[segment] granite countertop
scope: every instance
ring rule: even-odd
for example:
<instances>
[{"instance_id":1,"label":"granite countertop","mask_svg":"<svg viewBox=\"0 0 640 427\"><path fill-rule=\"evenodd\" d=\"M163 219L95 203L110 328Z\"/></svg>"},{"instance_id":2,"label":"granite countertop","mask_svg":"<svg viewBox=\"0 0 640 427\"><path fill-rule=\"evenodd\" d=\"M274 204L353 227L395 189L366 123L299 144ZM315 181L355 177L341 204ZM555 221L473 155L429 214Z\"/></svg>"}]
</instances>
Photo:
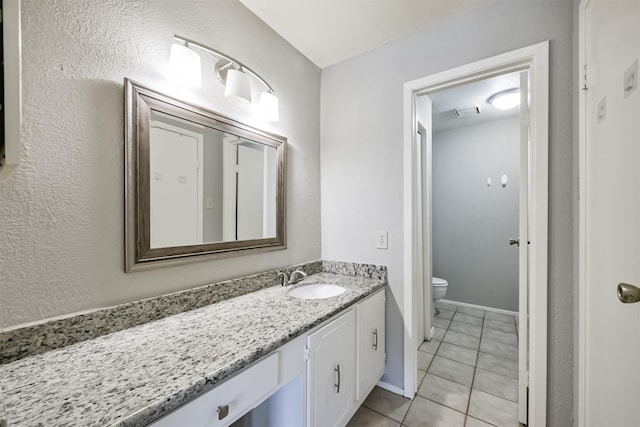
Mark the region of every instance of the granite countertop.
<instances>
[{"instance_id":1,"label":"granite countertop","mask_svg":"<svg viewBox=\"0 0 640 427\"><path fill-rule=\"evenodd\" d=\"M339 296L320 300L295 299L285 294L292 287L275 286L56 350L22 359L0 366L0 381L9 427L32 426L144 426L213 387L228 377L384 286L385 280L328 273L320 273L308 277L300 283L336 283L348 290Z\"/></svg>"}]
</instances>

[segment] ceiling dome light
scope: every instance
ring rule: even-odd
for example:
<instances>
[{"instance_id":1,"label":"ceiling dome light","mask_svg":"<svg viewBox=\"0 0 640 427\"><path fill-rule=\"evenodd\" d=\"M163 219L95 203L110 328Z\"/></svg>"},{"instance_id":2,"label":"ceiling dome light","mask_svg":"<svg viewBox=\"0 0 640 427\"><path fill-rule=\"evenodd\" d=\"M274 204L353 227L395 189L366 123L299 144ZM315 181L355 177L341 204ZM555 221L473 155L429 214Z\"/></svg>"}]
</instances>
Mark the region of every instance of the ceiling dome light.
<instances>
[{"instance_id":1,"label":"ceiling dome light","mask_svg":"<svg viewBox=\"0 0 640 427\"><path fill-rule=\"evenodd\" d=\"M504 91L495 94L488 99L488 102L496 108L500 110L508 110L517 107L520 103L520 90L517 88Z\"/></svg>"},{"instance_id":2,"label":"ceiling dome light","mask_svg":"<svg viewBox=\"0 0 640 427\"><path fill-rule=\"evenodd\" d=\"M188 87L197 88L201 86L201 59L199 54L192 50L185 44L174 43L171 47L170 56L170 67L169 71L171 78L175 81Z\"/></svg>"}]
</instances>

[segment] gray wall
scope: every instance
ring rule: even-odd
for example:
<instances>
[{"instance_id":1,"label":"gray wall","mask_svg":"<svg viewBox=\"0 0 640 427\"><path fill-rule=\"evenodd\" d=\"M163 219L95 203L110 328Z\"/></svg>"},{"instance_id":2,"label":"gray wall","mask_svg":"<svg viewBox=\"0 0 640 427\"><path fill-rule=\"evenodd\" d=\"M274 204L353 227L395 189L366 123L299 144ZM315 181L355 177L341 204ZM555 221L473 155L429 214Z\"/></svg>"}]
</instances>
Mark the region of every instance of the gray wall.
<instances>
[{"instance_id":1,"label":"gray wall","mask_svg":"<svg viewBox=\"0 0 640 427\"><path fill-rule=\"evenodd\" d=\"M56 1L22 0L23 86L23 116L20 165L8 181L0 184L0 329L51 317L130 301L320 258L320 72L312 63L236 0L62 0ZM124 274L124 111L123 79L127 77L188 102L193 102L233 118L288 138L287 229L287 250L283 250L129 274ZM280 121L272 124L257 116L253 107L227 99L213 71L214 61L208 56L203 56L203 88L191 91L171 82L168 77L169 53L175 32L227 53L249 65L272 85L280 101Z\"/></svg>"},{"instance_id":2,"label":"gray wall","mask_svg":"<svg viewBox=\"0 0 640 427\"><path fill-rule=\"evenodd\" d=\"M573 293L572 117L572 2L567 0L537 1L533 0L517 1L499 0L478 7L470 13L454 17L428 29L323 70L321 100L322 258L387 264L389 281L387 304L387 363L384 381L399 387L403 387L403 327L401 313L404 286L403 265L403 83L468 63L550 39L549 162L549 258L548 425L565 427L572 425L573 387ZM376 230L389 230L389 250L376 250L375 241Z\"/></svg>"},{"instance_id":3,"label":"gray wall","mask_svg":"<svg viewBox=\"0 0 640 427\"><path fill-rule=\"evenodd\" d=\"M449 283L446 299L518 312L518 247L508 245L509 238L518 238L519 206L519 120L517 116L510 118L433 133L432 207L433 249L433 276L445 278ZM499 178L504 174L508 175L508 184L503 188ZM492 185L487 187L487 180L491 176Z\"/></svg>"}]
</instances>

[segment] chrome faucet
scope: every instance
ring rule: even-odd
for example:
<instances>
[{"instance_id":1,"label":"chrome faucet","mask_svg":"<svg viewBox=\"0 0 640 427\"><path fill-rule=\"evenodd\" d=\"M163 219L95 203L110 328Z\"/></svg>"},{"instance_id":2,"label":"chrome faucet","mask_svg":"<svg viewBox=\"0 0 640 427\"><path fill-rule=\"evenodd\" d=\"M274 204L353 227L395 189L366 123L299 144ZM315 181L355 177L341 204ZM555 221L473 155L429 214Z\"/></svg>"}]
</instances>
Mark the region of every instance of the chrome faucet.
<instances>
[{"instance_id":1,"label":"chrome faucet","mask_svg":"<svg viewBox=\"0 0 640 427\"><path fill-rule=\"evenodd\" d=\"M297 283L304 278L307 277L307 274L301 270L297 269L290 275L289 280L287 284L292 285ZM297 276L301 276L298 279Z\"/></svg>"},{"instance_id":2,"label":"chrome faucet","mask_svg":"<svg viewBox=\"0 0 640 427\"><path fill-rule=\"evenodd\" d=\"M289 285L293 285L297 283L308 275L306 273L299 269L297 269L289 275L285 272L278 272L277 275L282 278L281 286Z\"/></svg>"},{"instance_id":3,"label":"chrome faucet","mask_svg":"<svg viewBox=\"0 0 640 427\"><path fill-rule=\"evenodd\" d=\"M282 277L281 286L286 286L287 284L289 279L287 274L286 271L282 272L281 271L277 272L277 274L278 277Z\"/></svg>"}]
</instances>

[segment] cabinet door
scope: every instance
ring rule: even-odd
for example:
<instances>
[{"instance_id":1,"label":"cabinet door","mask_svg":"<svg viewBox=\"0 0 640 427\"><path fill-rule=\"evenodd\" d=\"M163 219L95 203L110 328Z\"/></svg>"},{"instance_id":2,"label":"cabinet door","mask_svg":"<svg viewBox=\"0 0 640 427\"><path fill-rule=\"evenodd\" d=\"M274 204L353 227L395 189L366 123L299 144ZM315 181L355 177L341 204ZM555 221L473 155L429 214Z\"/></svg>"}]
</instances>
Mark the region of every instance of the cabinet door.
<instances>
[{"instance_id":1,"label":"cabinet door","mask_svg":"<svg viewBox=\"0 0 640 427\"><path fill-rule=\"evenodd\" d=\"M308 341L309 352L308 375L308 407L309 413L308 421L310 427L325 427L342 426L346 424L353 412L355 396L356 360L356 315L354 310L351 310L309 336Z\"/></svg>"},{"instance_id":2,"label":"cabinet door","mask_svg":"<svg viewBox=\"0 0 640 427\"><path fill-rule=\"evenodd\" d=\"M358 380L357 399L360 401L366 398L375 385L379 380L384 372L385 366L385 291L382 290L362 302L357 306L358 318Z\"/></svg>"}]
</instances>

